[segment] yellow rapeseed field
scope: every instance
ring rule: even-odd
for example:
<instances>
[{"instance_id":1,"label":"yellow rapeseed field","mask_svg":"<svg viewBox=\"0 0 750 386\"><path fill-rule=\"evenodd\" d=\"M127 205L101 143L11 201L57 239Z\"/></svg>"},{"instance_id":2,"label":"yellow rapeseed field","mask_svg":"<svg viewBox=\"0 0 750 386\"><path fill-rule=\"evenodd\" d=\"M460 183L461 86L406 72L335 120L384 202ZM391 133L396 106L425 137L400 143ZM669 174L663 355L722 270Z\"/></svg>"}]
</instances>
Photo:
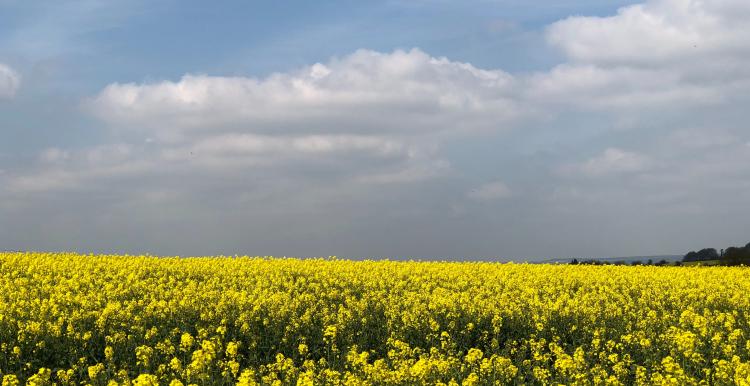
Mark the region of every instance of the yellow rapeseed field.
<instances>
[{"instance_id":1,"label":"yellow rapeseed field","mask_svg":"<svg viewBox=\"0 0 750 386\"><path fill-rule=\"evenodd\" d=\"M164 258L145 256L107 256L58 253L0 253L0 369L3 385L30 384L152 385L297 384L343 385L632 384L709 385L750 384L750 269L718 267L628 267L514 264L277 259L244 257Z\"/></svg>"}]
</instances>

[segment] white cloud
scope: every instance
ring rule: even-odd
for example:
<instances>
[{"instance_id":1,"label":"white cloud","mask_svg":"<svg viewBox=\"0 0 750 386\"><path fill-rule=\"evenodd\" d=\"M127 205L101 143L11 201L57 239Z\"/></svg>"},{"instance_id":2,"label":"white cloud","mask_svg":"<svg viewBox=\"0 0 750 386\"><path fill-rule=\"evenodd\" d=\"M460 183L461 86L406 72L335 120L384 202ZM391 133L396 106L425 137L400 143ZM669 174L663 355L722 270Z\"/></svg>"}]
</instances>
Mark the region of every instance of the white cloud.
<instances>
[{"instance_id":1,"label":"white cloud","mask_svg":"<svg viewBox=\"0 0 750 386\"><path fill-rule=\"evenodd\" d=\"M126 130L144 129L165 140L180 140L186 136L209 135L220 132L279 134L288 133L409 134L457 132L495 129L519 114L519 108L513 98L513 77L499 70L481 70L469 64L432 57L417 49L386 54L363 50L325 64L318 63L295 72L274 74L264 79L197 75L187 75L175 83L168 81L150 84L112 84L86 103L88 109L103 120Z\"/></svg>"},{"instance_id":2,"label":"white cloud","mask_svg":"<svg viewBox=\"0 0 750 386\"><path fill-rule=\"evenodd\" d=\"M448 161L440 159L433 160L429 159L424 159L412 162L405 167L398 167L394 169L382 171L371 174L362 175L357 178L357 182L368 184L401 184L418 182L438 177L444 175L452 169Z\"/></svg>"},{"instance_id":3,"label":"white cloud","mask_svg":"<svg viewBox=\"0 0 750 386\"><path fill-rule=\"evenodd\" d=\"M163 173L223 176L227 179L259 178L282 180L313 173L319 182L345 185L404 184L435 178L448 173L452 166L438 154L439 147L451 136L502 129L522 114L514 90L517 80L503 71L479 69L469 64L432 57L417 49L385 53L363 50L287 73L278 73L262 78L186 75L176 82L167 81L143 84L111 84L83 104L85 109L107 123L126 143L79 150L49 149L41 155L38 171L12 176L7 186L16 192L82 188L99 180L130 178L139 173L145 178Z\"/></svg>"},{"instance_id":4,"label":"white cloud","mask_svg":"<svg viewBox=\"0 0 750 386\"><path fill-rule=\"evenodd\" d=\"M448 162L438 158L428 149L378 137L330 135L298 136L267 136L246 134L216 136L180 145L163 144L154 147L149 144L138 146L123 144L105 145L74 151L51 148L42 152L39 157L40 162L36 171L11 175L6 182L6 190L17 194L40 193L58 190L87 190L96 185L116 181L140 179L161 178L169 176L194 176L196 184L201 184L202 177L215 178L239 179L250 176L283 180L307 172L320 173L321 182L385 183L417 181L438 176L449 168ZM160 184L170 184L169 178L165 178ZM176 182L186 184L178 178Z\"/></svg>"},{"instance_id":5,"label":"white cloud","mask_svg":"<svg viewBox=\"0 0 750 386\"><path fill-rule=\"evenodd\" d=\"M19 74L11 68L4 64L0 63L0 99L5 98L10 98L14 97L16 93L20 86L21 78Z\"/></svg>"},{"instance_id":6,"label":"white cloud","mask_svg":"<svg viewBox=\"0 0 750 386\"><path fill-rule=\"evenodd\" d=\"M574 65L565 64L556 67L549 72L535 74L530 78L527 96L531 103L558 105L564 108L574 107L586 110L607 109L617 110L628 109L643 109L648 110L668 108L682 108L686 105L707 104L715 104L721 101L725 94L725 90L719 87L685 81L681 73L668 68L648 69L626 67L606 68L588 64Z\"/></svg>"},{"instance_id":7,"label":"white cloud","mask_svg":"<svg viewBox=\"0 0 750 386\"><path fill-rule=\"evenodd\" d=\"M750 37L750 25L746 22L750 14L750 3L744 0L650 0L642 4L631 5L621 8L615 16L603 17L571 17L553 24L548 28L548 37L551 43L560 48L574 62L594 63L607 65L618 64L627 64L651 66L663 64L680 65L712 57L739 56L746 58L750 51L747 42Z\"/></svg>"},{"instance_id":8,"label":"white cloud","mask_svg":"<svg viewBox=\"0 0 750 386\"><path fill-rule=\"evenodd\" d=\"M477 188L472 190L467 193L467 197L474 200L483 201L496 200L511 197L512 193L511 189L506 184L501 181L495 181L482 185Z\"/></svg>"},{"instance_id":9,"label":"white cloud","mask_svg":"<svg viewBox=\"0 0 750 386\"><path fill-rule=\"evenodd\" d=\"M603 17L574 16L554 23L547 28L547 40L567 56L568 61L548 73L538 74L533 81L532 96L589 108L605 107L617 109L630 108L648 109L683 108L688 105L715 104L742 97L750 90L750 26L746 21L750 11L750 3L743 0L649 0L644 3L622 7L615 16Z\"/></svg>"},{"instance_id":10,"label":"white cloud","mask_svg":"<svg viewBox=\"0 0 750 386\"><path fill-rule=\"evenodd\" d=\"M334 135L310 135L288 136L276 136L249 134L226 134L212 137L196 142L187 149L181 148L167 150L164 154L171 158L188 157L188 153L201 156L262 155L268 156L281 155L323 155L352 152L385 157L402 154L410 151L404 143L398 141L376 136Z\"/></svg>"},{"instance_id":11,"label":"white cloud","mask_svg":"<svg viewBox=\"0 0 750 386\"><path fill-rule=\"evenodd\" d=\"M580 163L573 163L565 165L560 169L561 174L567 176L603 177L622 174L642 172L652 166L652 162L649 157L638 153L626 151L616 148L607 148L603 153L584 162Z\"/></svg>"}]
</instances>

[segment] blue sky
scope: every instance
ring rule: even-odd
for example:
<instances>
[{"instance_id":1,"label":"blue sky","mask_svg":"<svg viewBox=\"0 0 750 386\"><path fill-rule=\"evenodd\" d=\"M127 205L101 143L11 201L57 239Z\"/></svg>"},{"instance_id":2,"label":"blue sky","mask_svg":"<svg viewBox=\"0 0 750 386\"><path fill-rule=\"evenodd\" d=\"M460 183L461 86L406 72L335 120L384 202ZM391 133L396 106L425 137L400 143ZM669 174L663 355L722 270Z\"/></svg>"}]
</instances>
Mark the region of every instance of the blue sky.
<instances>
[{"instance_id":1,"label":"blue sky","mask_svg":"<svg viewBox=\"0 0 750 386\"><path fill-rule=\"evenodd\" d=\"M750 137L745 106L750 85L750 31L745 22L750 6L739 0L548 1L538 2L507 0L466 2L415 0L372 2L228 2L124 1L32 2L0 0L0 230L0 248L169 254L335 255L352 257L525 259L682 253L692 249L746 243L750 211L743 194L750 185Z\"/></svg>"}]
</instances>

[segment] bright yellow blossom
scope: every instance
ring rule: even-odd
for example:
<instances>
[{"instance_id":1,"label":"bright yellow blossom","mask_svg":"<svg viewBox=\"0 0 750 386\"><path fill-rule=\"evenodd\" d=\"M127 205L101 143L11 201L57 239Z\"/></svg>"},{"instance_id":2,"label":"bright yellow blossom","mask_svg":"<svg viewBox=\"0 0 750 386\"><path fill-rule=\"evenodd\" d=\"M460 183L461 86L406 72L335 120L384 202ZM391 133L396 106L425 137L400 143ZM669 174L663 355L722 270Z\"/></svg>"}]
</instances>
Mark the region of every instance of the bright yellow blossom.
<instances>
[{"instance_id":1,"label":"bright yellow blossom","mask_svg":"<svg viewBox=\"0 0 750 386\"><path fill-rule=\"evenodd\" d=\"M633 267L431 262L351 261L340 259L279 259L264 257L163 258L148 256L79 255L70 253L0 253L0 375L3 385L74 385L87 383L98 385L260 385L389 385L622 384L700 385L750 384L750 296L750 277L746 268L710 267Z\"/></svg>"}]
</instances>

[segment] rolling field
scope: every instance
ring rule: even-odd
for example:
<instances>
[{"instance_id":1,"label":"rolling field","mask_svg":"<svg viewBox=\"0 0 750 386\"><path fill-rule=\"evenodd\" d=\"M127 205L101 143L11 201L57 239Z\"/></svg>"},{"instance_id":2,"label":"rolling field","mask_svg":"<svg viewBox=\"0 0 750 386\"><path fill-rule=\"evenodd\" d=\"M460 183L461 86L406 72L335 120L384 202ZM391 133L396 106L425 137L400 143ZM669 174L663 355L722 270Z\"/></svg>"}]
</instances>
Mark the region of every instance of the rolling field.
<instances>
[{"instance_id":1,"label":"rolling field","mask_svg":"<svg viewBox=\"0 0 750 386\"><path fill-rule=\"evenodd\" d=\"M0 370L4 385L25 384L160 385L301 384L365 385L612 384L748 384L750 380L750 271L744 268L712 267L648 267L368 261L206 257L181 259L134 256L94 256L59 253L0 253Z\"/></svg>"}]
</instances>

